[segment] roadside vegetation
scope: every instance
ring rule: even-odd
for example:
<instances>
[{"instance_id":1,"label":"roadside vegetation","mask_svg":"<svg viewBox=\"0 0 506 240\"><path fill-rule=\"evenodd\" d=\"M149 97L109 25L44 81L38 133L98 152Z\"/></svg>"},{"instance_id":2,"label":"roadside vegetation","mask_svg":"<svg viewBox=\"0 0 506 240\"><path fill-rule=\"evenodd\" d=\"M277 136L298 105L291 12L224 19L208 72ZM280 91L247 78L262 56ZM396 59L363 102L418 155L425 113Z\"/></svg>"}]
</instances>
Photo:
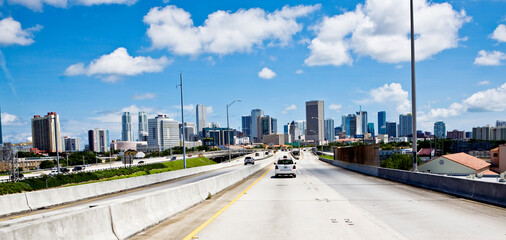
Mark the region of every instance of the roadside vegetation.
<instances>
[{"instance_id":1,"label":"roadside vegetation","mask_svg":"<svg viewBox=\"0 0 506 240\"><path fill-rule=\"evenodd\" d=\"M390 158L382 161L381 160L380 167L387 168L403 170L411 170L413 166L412 157L412 155L408 154L393 154ZM422 164L421 163L419 156L417 160L418 164Z\"/></svg>"},{"instance_id":2,"label":"roadside vegetation","mask_svg":"<svg viewBox=\"0 0 506 240\"><path fill-rule=\"evenodd\" d=\"M11 194L26 191L32 191L55 187L66 186L70 186L105 181L134 177L165 172L183 169L183 160L178 160L169 162L148 164L139 166L116 168L118 169L108 169L91 172L81 172L66 174L61 174L53 176L44 175L37 178L30 178L15 182L8 182L0 183L0 195ZM197 158L187 159L187 168L216 164L216 162L204 157L199 157Z\"/></svg>"}]
</instances>

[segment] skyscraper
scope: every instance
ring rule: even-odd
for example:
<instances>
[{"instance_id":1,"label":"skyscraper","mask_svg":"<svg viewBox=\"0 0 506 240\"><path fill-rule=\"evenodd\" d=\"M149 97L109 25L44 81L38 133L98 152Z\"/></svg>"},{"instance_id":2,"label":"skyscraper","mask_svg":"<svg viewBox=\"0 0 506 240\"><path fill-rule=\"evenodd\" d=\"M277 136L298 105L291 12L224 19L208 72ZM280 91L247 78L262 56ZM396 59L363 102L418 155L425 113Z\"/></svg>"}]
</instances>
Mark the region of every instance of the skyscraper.
<instances>
[{"instance_id":1,"label":"skyscraper","mask_svg":"<svg viewBox=\"0 0 506 240\"><path fill-rule=\"evenodd\" d=\"M277 120L276 118L272 118L271 116L271 133L277 133Z\"/></svg>"},{"instance_id":2,"label":"skyscraper","mask_svg":"<svg viewBox=\"0 0 506 240\"><path fill-rule=\"evenodd\" d=\"M435 137L440 138L446 138L446 130L445 123L442 121L436 121L434 124L434 133Z\"/></svg>"},{"instance_id":3,"label":"skyscraper","mask_svg":"<svg viewBox=\"0 0 506 240\"><path fill-rule=\"evenodd\" d=\"M145 112L139 112L138 115L138 140L141 141L147 141L148 132L148 128L147 113Z\"/></svg>"},{"instance_id":4,"label":"skyscraper","mask_svg":"<svg viewBox=\"0 0 506 240\"><path fill-rule=\"evenodd\" d=\"M131 121L132 123L130 112L123 112L122 115L122 141L133 141L133 135L132 126Z\"/></svg>"},{"instance_id":5,"label":"skyscraper","mask_svg":"<svg viewBox=\"0 0 506 240\"><path fill-rule=\"evenodd\" d=\"M397 123L395 122L387 122L385 123L386 127L386 134L390 137L397 137Z\"/></svg>"},{"instance_id":6,"label":"skyscraper","mask_svg":"<svg viewBox=\"0 0 506 240\"><path fill-rule=\"evenodd\" d=\"M260 123L259 128L261 131L261 135L260 133L259 137L261 140L264 134L265 135L273 133L273 128L272 124L273 122L271 117L267 115L260 118L259 125ZM277 124L277 119L276 122Z\"/></svg>"},{"instance_id":7,"label":"skyscraper","mask_svg":"<svg viewBox=\"0 0 506 240\"><path fill-rule=\"evenodd\" d=\"M401 115L403 114L399 115L399 127L398 136L401 137L405 137L412 136L412 116L411 114Z\"/></svg>"},{"instance_id":8,"label":"skyscraper","mask_svg":"<svg viewBox=\"0 0 506 240\"><path fill-rule=\"evenodd\" d=\"M203 129L203 128L207 127L206 116L207 113L206 106L202 104L197 104L196 107L196 125L198 133L201 134Z\"/></svg>"},{"instance_id":9,"label":"skyscraper","mask_svg":"<svg viewBox=\"0 0 506 240\"><path fill-rule=\"evenodd\" d=\"M58 152L62 152L63 146L60 134L60 125L59 116L54 112L49 112L46 116L42 117L38 115L34 116L31 121L32 129L32 135L33 147L46 152L55 152L58 147Z\"/></svg>"},{"instance_id":10,"label":"skyscraper","mask_svg":"<svg viewBox=\"0 0 506 240\"><path fill-rule=\"evenodd\" d=\"M259 131L259 122L261 117L263 117L263 110L259 109L253 109L251 112L251 141L254 142L260 142L261 140L261 131Z\"/></svg>"},{"instance_id":11,"label":"skyscraper","mask_svg":"<svg viewBox=\"0 0 506 240\"><path fill-rule=\"evenodd\" d=\"M300 131L298 127L298 124L294 121L292 121L292 122L288 124L288 133L291 139L290 139L292 143L299 141L300 141Z\"/></svg>"},{"instance_id":12,"label":"skyscraper","mask_svg":"<svg viewBox=\"0 0 506 240\"><path fill-rule=\"evenodd\" d=\"M361 109L360 111L356 113L357 119L357 134L362 134L367 133L368 129L368 122L367 111L363 111Z\"/></svg>"},{"instance_id":13,"label":"skyscraper","mask_svg":"<svg viewBox=\"0 0 506 240\"><path fill-rule=\"evenodd\" d=\"M242 132L244 132L247 136L251 136L251 116L242 116Z\"/></svg>"},{"instance_id":14,"label":"skyscraper","mask_svg":"<svg viewBox=\"0 0 506 240\"><path fill-rule=\"evenodd\" d=\"M324 101L318 100L320 101L306 101L306 119L307 125L306 136L306 140L312 141L316 144L321 144L324 140Z\"/></svg>"},{"instance_id":15,"label":"skyscraper","mask_svg":"<svg viewBox=\"0 0 506 240\"><path fill-rule=\"evenodd\" d=\"M386 111L381 111L379 112L378 113L378 134L386 134Z\"/></svg>"},{"instance_id":16,"label":"skyscraper","mask_svg":"<svg viewBox=\"0 0 506 240\"><path fill-rule=\"evenodd\" d=\"M93 129L95 130L89 130L88 133L88 141L90 150L94 152L106 152L110 151L109 131L107 130L102 129L98 128Z\"/></svg>"},{"instance_id":17,"label":"skyscraper","mask_svg":"<svg viewBox=\"0 0 506 240\"><path fill-rule=\"evenodd\" d=\"M80 139L79 138L71 137L64 137L64 148L65 152L73 152L80 151L81 149Z\"/></svg>"},{"instance_id":18,"label":"skyscraper","mask_svg":"<svg viewBox=\"0 0 506 240\"><path fill-rule=\"evenodd\" d=\"M366 132L371 133L371 136L375 136L374 123L368 123L368 131Z\"/></svg>"},{"instance_id":19,"label":"skyscraper","mask_svg":"<svg viewBox=\"0 0 506 240\"><path fill-rule=\"evenodd\" d=\"M334 119L332 118L327 118L329 119L325 119L324 125L325 133L325 140L332 142L334 142L335 134L334 123Z\"/></svg>"},{"instance_id":20,"label":"skyscraper","mask_svg":"<svg viewBox=\"0 0 506 240\"><path fill-rule=\"evenodd\" d=\"M506 121L498 120L496 120L496 127L506 127ZM0 134L1 132L1 125L0 127ZM1 141L1 137L0 135L0 139Z\"/></svg>"},{"instance_id":21,"label":"skyscraper","mask_svg":"<svg viewBox=\"0 0 506 240\"><path fill-rule=\"evenodd\" d=\"M179 123L173 119L171 119L164 115L159 115L152 119L148 119L148 132L149 130L148 139L148 147L154 150L159 150L163 151L171 147L179 146L180 139L179 132Z\"/></svg>"}]
</instances>

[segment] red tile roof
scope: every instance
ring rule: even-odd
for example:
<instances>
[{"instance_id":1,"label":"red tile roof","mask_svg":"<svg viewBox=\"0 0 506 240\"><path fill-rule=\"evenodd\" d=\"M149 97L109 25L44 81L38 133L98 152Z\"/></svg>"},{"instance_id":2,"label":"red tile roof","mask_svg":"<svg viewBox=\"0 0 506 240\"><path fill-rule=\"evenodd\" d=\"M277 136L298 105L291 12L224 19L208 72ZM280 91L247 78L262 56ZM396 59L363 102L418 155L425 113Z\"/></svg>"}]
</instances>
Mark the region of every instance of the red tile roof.
<instances>
[{"instance_id":1,"label":"red tile roof","mask_svg":"<svg viewBox=\"0 0 506 240\"><path fill-rule=\"evenodd\" d=\"M462 165L466 166L475 170L480 170L484 168L489 167L491 164L483 160L470 155L465 153L457 153L453 154L443 155L442 157L458 163Z\"/></svg>"},{"instance_id":2,"label":"red tile roof","mask_svg":"<svg viewBox=\"0 0 506 240\"><path fill-rule=\"evenodd\" d=\"M433 149L429 148L423 148L416 154L420 155L425 156L430 156Z\"/></svg>"},{"instance_id":3,"label":"red tile roof","mask_svg":"<svg viewBox=\"0 0 506 240\"><path fill-rule=\"evenodd\" d=\"M499 174L490 170L485 170L487 171L481 172L481 174L486 175L499 175Z\"/></svg>"}]
</instances>

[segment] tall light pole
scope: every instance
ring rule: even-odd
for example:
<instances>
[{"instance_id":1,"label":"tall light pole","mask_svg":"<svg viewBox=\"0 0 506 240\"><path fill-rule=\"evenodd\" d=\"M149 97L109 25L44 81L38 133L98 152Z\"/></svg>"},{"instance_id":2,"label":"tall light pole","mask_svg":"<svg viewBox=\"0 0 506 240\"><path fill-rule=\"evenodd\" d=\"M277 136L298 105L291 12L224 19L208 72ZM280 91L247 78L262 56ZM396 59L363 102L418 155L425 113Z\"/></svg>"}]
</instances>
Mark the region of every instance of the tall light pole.
<instances>
[{"instance_id":1,"label":"tall light pole","mask_svg":"<svg viewBox=\"0 0 506 240\"><path fill-rule=\"evenodd\" d=\"M411 40L411 76L412 98L412 137L413 165L413 171L417 171L417 141L416 118L416 95L415 72L415 59L414 24L413 0L410 0L410 18Z\"/></svg>"},{"instance_id":2,"label":"tall light pole","mask_svg":"<svg viewBox=\"0 0 506 240\"><path fill-rule=\"evenodd\" d=\"M227 119L227 123L228 139L228 149L229 161L231 161L231 155L230 148L231 144L230 137L229 118L229 108L232 104L236 102L240 102L243 100L239 99L236 99L238 100L235 100L229 104L226 105Z\"/></svg>"},{"instance_id":3,"label":"tall light pole","mask_svg":"<svg viewBox=\"0 0 506 240\"><path fill-rule=\"evenodd\" d=\"M180 85L177 86L180 86L181 94L181 113L182 123L183 147L183 156L184 168L185 170L187 166L186 162L186 158L185 139L185 128L184 118L183 99L183 86L182 73L180 73Z\"/></svg>"},{"instance_id":4,"label":"tall light pole","mask_svg":"<svg viewBox=\"0 0 506 240\"><path fill-rule=\"evenodd\" d=\"M59 141L57 129L57 115L54 115L54 119L55 139L56 150L57 158L57 173L60 174L60 169L59 156L58 143Z\"/></svg>"}]
</instances>

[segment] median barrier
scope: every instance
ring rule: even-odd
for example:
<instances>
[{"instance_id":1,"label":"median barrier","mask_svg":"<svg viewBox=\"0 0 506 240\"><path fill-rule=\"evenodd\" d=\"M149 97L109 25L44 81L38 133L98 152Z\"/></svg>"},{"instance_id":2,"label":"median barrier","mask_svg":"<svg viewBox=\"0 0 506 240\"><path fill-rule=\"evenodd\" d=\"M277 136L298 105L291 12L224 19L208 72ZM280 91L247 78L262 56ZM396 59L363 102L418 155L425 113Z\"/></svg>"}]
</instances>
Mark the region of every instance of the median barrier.
<instances>
[{"instance_id":1,"label":"median barrier","mask_svg":"<svg viewBox=\"0 0 506 240\"><path fill-rule=\"evenodd\" d=\"M441 192L469 199L506 207L506 184L502 183L486 182L474 180L426 173L384 168L345 162L337 160L331 160L322 158L318 158L322 161L330 164L361 173L386 179L423 188Z\"/></svg>"},{"instance_id":2,"label":"median barrier","mask_svg":"<svg viewBox=\"0 0 506 240\"><path fill-rule=\"evenodd\" d=\"M8 215L12 213L13 212L21 212L30 211L31 209L28 205L26 199L25 193L16 193L18 194L14 194L6 195L0 198L0 216L4 215Z\"/></svg>"}]
</instances>

